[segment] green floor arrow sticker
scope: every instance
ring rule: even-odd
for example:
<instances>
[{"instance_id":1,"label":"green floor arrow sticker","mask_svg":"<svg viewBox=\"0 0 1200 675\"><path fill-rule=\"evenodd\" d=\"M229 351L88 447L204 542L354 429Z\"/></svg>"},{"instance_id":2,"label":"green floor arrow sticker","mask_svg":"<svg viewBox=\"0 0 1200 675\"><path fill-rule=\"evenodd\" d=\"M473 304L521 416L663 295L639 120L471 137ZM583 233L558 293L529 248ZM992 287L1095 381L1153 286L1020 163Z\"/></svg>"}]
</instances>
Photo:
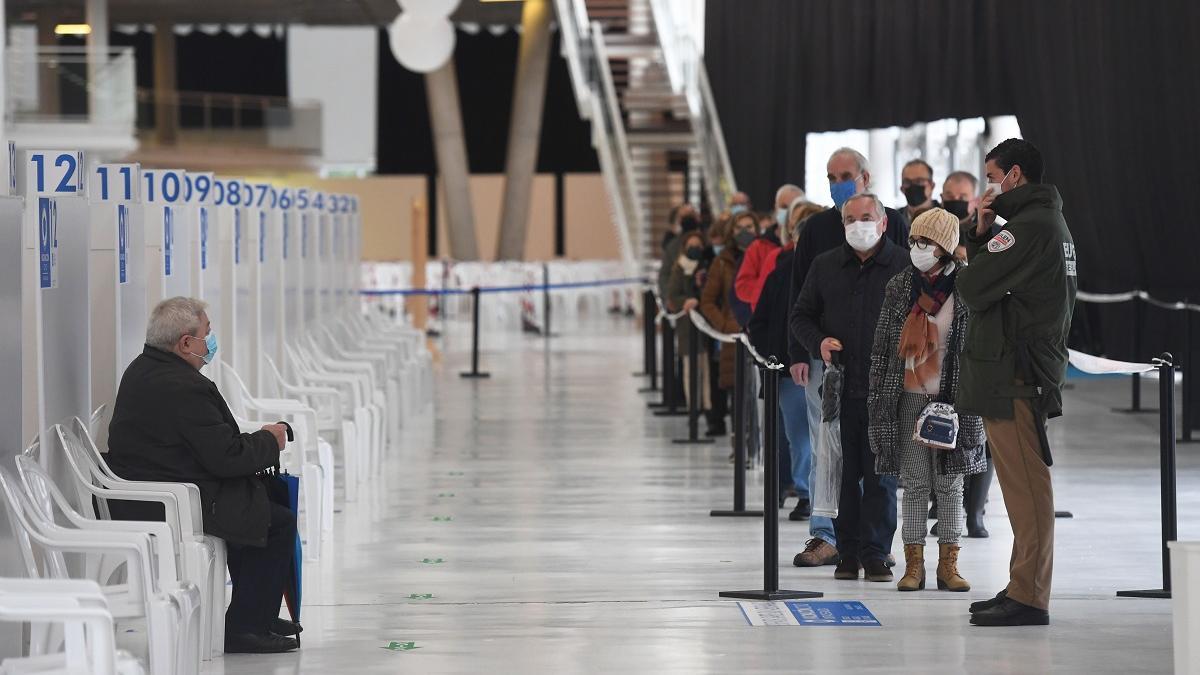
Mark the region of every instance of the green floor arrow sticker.
<instances>
[{"instance_id":1,"label":"green floor arrow sticker","mask_svg":"<svg viewBox=\"0 0 1200 675\"><path fill-rule=\"evenodd\" d=\"M423 594L413 593L408 596L408 599L417 600L428 600L434 598L434 594Z\"/></svg>"},{"instance_id":2,"label":"green floor arrow sticker","mask_svg":"<svg viewBox=\"0 0 1200 675\"><path fill-rule=\"evenodd\" d=\"M454 519L449 516L436 516L432 518L432 522L450 522Z\"/></svg>"},{"instance_id":3,"label":"green floor arrow sticker","mask_svg":"<svg viewBox=\"0 0 1200 675\"><path fill-rule=\"evenodd\" d=\"M443 498L450 498L455 497L455 493L439 493L436 497Z\"/></svg>"},{"instance_id":4,"label":"green floor arrow sticker","mask_svg":"<svg viewBox=\"0 0 1200 675\"><path fill-rule=\"evenodd\" d=\"M447 561L442 558L438 558L434 559L428 558L423 558L420 562L424 564L441 564Z\"/></svg>"},{"instance_id":5,"label":"green floor arrow sticker","mask_svg":"<svg viewBox=\"0 0 1200 675\"><path fill-rule=\"evenodd\" d=\"M384 649L394 651L408 651L421 648L416 645L416 642L405 642L391 641L387 646L381 647Z\"/></svg>"},{"instance_id":6,"label":"green floor arrow sticker","mask_svg":"<svg viewBox=\"0 0 1200 675\"><path fill-rule=\"evenodd\" d=\"M464 476L465 474L464 472L460 471L452 471L447 474L450 476Z\"/></svg>"}]
</instances>

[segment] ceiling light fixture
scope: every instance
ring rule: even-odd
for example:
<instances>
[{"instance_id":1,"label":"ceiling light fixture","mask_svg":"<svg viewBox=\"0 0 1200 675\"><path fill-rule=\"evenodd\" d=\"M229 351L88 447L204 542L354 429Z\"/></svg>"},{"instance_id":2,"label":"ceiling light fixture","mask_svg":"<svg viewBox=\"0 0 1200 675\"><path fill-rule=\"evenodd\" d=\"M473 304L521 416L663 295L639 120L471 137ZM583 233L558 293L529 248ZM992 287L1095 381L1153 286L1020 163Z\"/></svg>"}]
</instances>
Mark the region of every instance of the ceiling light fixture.
<instances>
[{"instance_id":1,"label":"ceiling light fixture","mask_svg":"<svg viewBox=\"0 0 1200 675\"><path fill-rule=\"evenodd\" d=\"M86 24L60 24L56 25L54 31L56 35L90 35L91 31L90 25Z\"/></svg>"}]
</instances>

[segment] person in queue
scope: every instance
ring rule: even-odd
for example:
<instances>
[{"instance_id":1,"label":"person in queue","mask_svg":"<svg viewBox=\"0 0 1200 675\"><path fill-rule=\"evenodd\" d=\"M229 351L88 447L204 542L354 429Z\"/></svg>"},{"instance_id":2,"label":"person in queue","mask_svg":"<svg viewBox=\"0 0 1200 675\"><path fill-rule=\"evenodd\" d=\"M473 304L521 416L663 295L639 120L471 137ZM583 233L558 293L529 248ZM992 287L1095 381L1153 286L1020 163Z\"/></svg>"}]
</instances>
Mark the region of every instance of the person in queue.
<instances>
[{"instance_id":1,"label":"person in queue","mask_svg":"<svg viewBox=\"0 0 1200 675\"><path fill-rule=\"evenodd\" d=\"M700 295L699 308L705 319L715 330L731 334L741 332L741 327L734 315L732 304L733 285L737 268L746 250L757 238L757 217L752 213L747 212L737 216L730 216L719 221L714 227L713 237L724 242L724 246L710 267ZM736 351L729 345L720 344L719 349L718 386L722 392L721 396L727 398L735 385ZM733 405L747 405L744 401L734 401Z\"/></svg>"},{"instance_id":2,"label":"person in queue","mask_svg":"<svg viewBox=\"0 0 1200 675\"><path fill-rule=\"evenodd\" d=\"M746 249L745 255L735 281L735 289L738 300L749 304L752 313L756 305L764 282L774 265L773 259L790 234L787 230L789 207L794 201L805 197L803 190L793 184L785 184L777 190L775 198L775 219L771 229L764 231L763 235ZM772 259L769 268L766 262L768 258Z\"/></svg>"},{"instance_id":3,"label":"person in queue","mask_svg":"<svg viewBox=\"0 0 1200 675\"><path fill-rule=\"evenodd\" d=\"M673 210L672 223L665 234L662 244L662 257L658 275L658 287L660 298L666 298L666 286L674 263L680 253L681 245L679 238L682 234L700 229L701 224L695 209L692 205L685 203L680 205Z\"/></svg>"},{"instance_id":4,"label":"person in queue","mask_svg":"<svg viewBox=\"0 0 1200 675\"><path fill-rule=\"evenodd\" d=\"M978 203L978 181L974 175L965 171L955 171L948 175L943 184L941 194L941 207L959 219L962 225L972 220Z\"/></svg>"},{"instance_id":5,"label":"person in queue","mask_svg":"<svg viewBox=\"0 0 1200 675\"><path fill-rule=\"evenodd\" d=\"M275 653L297 649L299 625L278 617L287 567L293 555L296 532L295 514L285 505L272 502L259 473L277 466L287 437L284 424L270 424L253 433L242 433L215 384L198 371L213 360L219 348L202 300L177 296L160 302L151 312L144 351L131 362L121 379L110 423L107 462L115 473L125 480L193 483L200 489L204 533L226 540L233 596L226 614L225 652L234 653ZM112 518L122 520L165 520L162 505L142 502L110 500Z\"/></svg>"},{"instance_id":6,"label":"person in queue","mask_svg":"<svg viewBox=\"0 0 1200 675\"><path fill-rule=\"evenodd\" d=\"M738 191L731 196L729 210L730 214L736 216L752 211L752 204L750 198L746 192Z\"/></svg>"},{"instance_id":7,"label":"person in queue","mask_svg":"<svg viewBox=\"0 0 1200 675\"><path fill-rule=\"evenodd\" d=\"M919 215L924 212L941 206L939 202L933 198L933 191L935 187L933 168L927 162L921 159L914 159L909 161L902 167L901 178L901 191L905 198L906 204L904 214L910 223Z\"/></svg>"},{"instance_id":8,"label":"person in queue","mask_svg":"<svg viewBox=\"0 0 1200 675\"><path fill-rule=\"evenodd\" d=\"M960 238L958 217L937 207L919 214L912 224L910 235L910 266L888 281L873 343L867 406L870 415L869 438L876 457L876 474L900 477L904 486L902 535L907 570L897 585L900 591L924 590L926 583L924 559L927 497L932 490L939 508L939 555L936 579L939 590L970 591L970 584L959 574L957 563L963 526L962 508L964 475L981 473L985 466L983 419L974 415L959 415L954 448L931 447L914 440L914 431L925 408L932 402L955 404L959 385L959 363L970 315L954 287L962 263L953 256Z\"/></svg>"},{"instance_id":9,"label":"person in queue","mask_svg":"<svg viewBox=\"0 0 1200 675\"><path fill-rule=\"evenodd\" d=\"M866 157L852 148L844 147L833 152L827 163L827 177L835 207L810 216L797 238L787 306L793 308L816 258L827 251L844 248L846 241L841 209L851 197L866 192L871 184L870 168ZM792 365L789 370L793 382L806 389L806 401L812 448L817 446L816 435L820 427L820 387L824 371L819 352L811 353L793 332L789 332L789 359ZM824 517L813 517L810 521L810 537L803 551L795 557L794 564L803 567L830 565L838 561L836 536L832 521ZM887 227L884 236L898 246L907 247L908 221L897 211L885 207L883 214Z\"/></svg>"},{"instance_id":10,"label":"person in queue","mask_svg":"<svg viewBox=\"0 0 1200 675\"><path fill-rule=\"evenodd\" d=\"M676 352L683 365L682 383L685 399L690 401L692 397L689 353L692 336L692 322L687 312L698 307L700 290L704 271L702 267L706 244L703 234L699 230L691 229L680 236L681 251L671 266L665 301L666 310L673 314L681 312L686 313L675 321ZM708 361L702 357L699 361L701 388L699 401L702 410L711 410L711 402L706 382L708 375Z\"/></svg>"},{"instance_id":11,"label":"person in queue","mask_svg":"<svg viewBox=\"0 0 1200 675\"><path fill-rule=\"evenodd\" d=\"M778 254L764 262L770 268L747 330L755 349L765 356L773 356L786 366L790 366L787 349L788 321L787 293L790 285L791 263L795 245L795 235L806 217L824 209L801 196L794 199L788 209L788 225L780 230L785 242ZM781 451L786 447L788 454L787 462L780 461L781 482L790 482L791 491L797 498L797 503L789 515L789 521L807 521L812 513L810 488L812 465L812 448L806 410L805 389L793 382L789 376L779 379L779 429L777 434ZM780 507L784 507L786 491L781 491ZM790 472L784 476L784 467L790 468Z\"/></svg>"},{"instance_id":12,"label":"person in queue","mask_svg":"<svg viewBox=\"0 0 1200 675\"><path fill-rule=\"evenodd\" d=\"M962 356L958 405L960 412L982 416L1014 536L1009 585L992 599L971 605L971 624L986 626L1048 625L1052 578L1055 516L1050 467L1053 461L1046 431L1046 419L1062 415L1062 391L1068 364L1067 340L1077 288L1077 260L1074 242L1062 213L1062 199L1056 187L1043 181L1043 161L1040 151L1029 141L1008 138L984 156L988 185L980 200L977 223L968 240L969 266L959 272L956 289L972 315ZM991 232L998 216L1007 220L998 233Z\"/></svg>"},{"instance_id":13,"label":"person in queue","mask_svg":"<svg viewBox=\"0 0 1200 675\"><path fill-rule=\"evenodd\" d=\"M884 235L890 226L882 203L871 193L858 193L843 202L843 246L817 255L791 311L789 325L791 336L828 365L836 352L845 371L841 403L842 476L838 515L834 522L839 557L834 578L846 580L857 579L861 568L869 582L891 582L892 575L888 562L896 525L896 478L876 473L874 457L868 438L867 400L872 346L887 283L911 264L906 250Z\"/></svg>"}]
</instances>

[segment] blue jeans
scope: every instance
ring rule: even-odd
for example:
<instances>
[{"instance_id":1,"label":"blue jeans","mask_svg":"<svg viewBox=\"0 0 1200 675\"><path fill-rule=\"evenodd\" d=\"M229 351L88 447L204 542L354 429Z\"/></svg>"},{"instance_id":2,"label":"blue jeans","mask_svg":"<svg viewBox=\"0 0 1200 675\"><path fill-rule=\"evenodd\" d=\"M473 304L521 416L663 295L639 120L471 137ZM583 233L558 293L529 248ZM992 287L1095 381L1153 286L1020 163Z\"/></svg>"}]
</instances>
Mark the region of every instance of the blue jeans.
<instances>
[{"instance_id":1,"label":"blue jeans","mask_svg":"<svg viewBox=\"0 0 1200 675\"><path fill-rule=\"evenodd\" d=\"M791 480L801 499L810 499L809 476L811 469L812 457L805 389L795 384L788 373L782 373L779 382L779 410L790 458Z\"/></svg>"},{"instance_id":2,"label":"blue jeans","mask_svg":"<svg viewBox=\"0 0 1200 675\"><path fill-rule=\"evenodd\" d=\"M824 372L824 363L819 359L815 359L810 362L810 373L809 384L805 389L810 440L810 446L814 451L817 446L820 427L821 409L820 387ZM837 541L834 529L833 519L826 517L814 515L810 521L810 536L819 538L836 547ZM815 452L809 455L814 458L810 465L808 485L811 485L816 467Z\"/></svg>"}]
</instances>

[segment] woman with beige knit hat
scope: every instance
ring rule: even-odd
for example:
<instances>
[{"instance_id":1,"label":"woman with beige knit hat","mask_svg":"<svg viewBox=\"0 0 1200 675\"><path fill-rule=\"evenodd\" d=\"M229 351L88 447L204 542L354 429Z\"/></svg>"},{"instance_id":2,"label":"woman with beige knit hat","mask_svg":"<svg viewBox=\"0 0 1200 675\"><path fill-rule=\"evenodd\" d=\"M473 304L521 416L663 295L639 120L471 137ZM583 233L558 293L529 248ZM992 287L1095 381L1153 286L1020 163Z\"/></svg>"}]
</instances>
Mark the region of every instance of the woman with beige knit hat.
<instances>
[{"instance_id":1,"label":"woman with beige knit hat","mask_svg":"<svg viewBox=\"0 0 1200 675\"><path fill-rule=\"evenodd\" d=\"M958 573L957 562L963 527L963 477L985 471L985 436L981 417L958 414L958 431L952 448L933 447L915 439L916 423L929 403L955 404L959 383L959 360L969 319L967 309L955 292L956 273L964 263L950 254L958 248L959 218L940 208L934 208L915 217L910 232L912 266L888 282L873 345L868 406L870 418L869 436L878 474L902 477L904 486L902 534L907 568L897 587L903 592L925 589L924 552L928 498L932 491L938 503L939 562L937 569L937 585L940 590L969 591L971 585Z\"/></svg>"}]
</instances>

